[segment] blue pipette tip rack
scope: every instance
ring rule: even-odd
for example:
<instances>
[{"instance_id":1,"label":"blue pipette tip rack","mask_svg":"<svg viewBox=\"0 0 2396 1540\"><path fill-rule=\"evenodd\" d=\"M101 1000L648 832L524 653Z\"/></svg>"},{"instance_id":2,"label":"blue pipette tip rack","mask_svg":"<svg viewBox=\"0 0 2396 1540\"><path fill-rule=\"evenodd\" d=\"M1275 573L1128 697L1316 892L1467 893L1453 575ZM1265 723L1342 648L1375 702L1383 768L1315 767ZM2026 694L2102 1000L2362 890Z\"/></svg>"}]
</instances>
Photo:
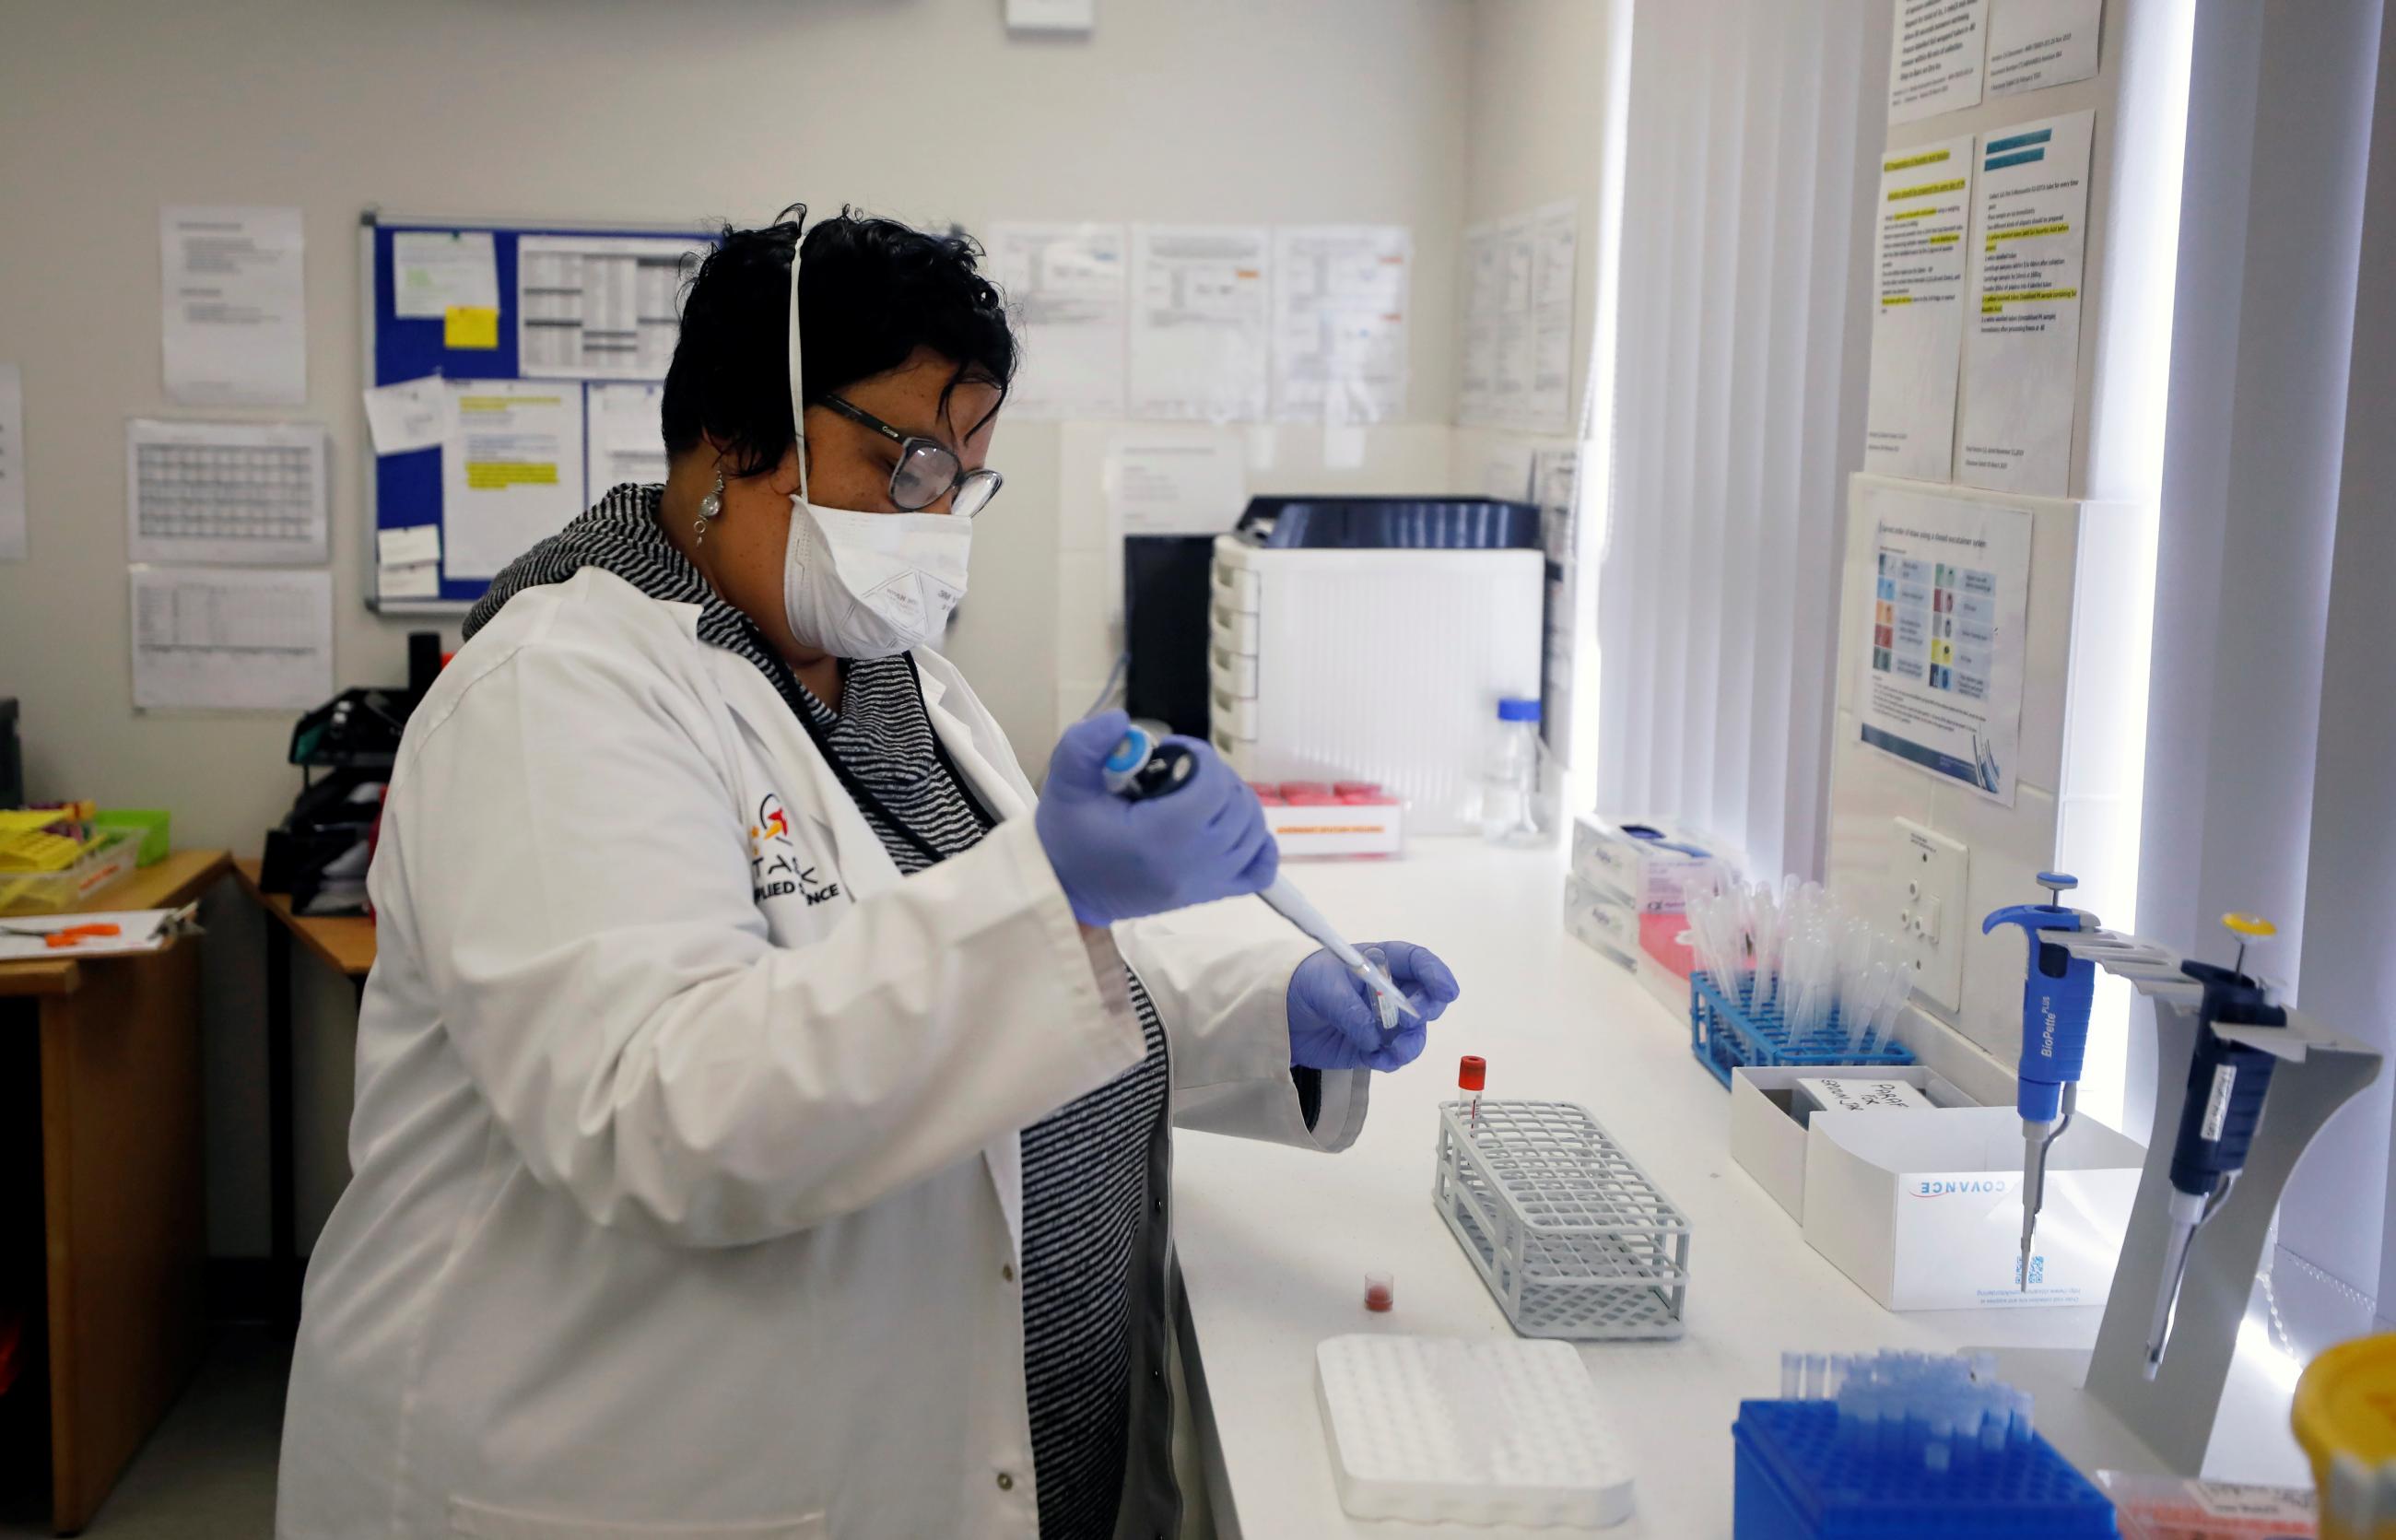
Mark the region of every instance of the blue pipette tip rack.
<instances>
[{"instance_id":1,"label":"blue pipette tip rack","mask_svg":"<svg viewBox=\"0 0 2396 1540\"><path fill-rule=\"evenodd\" d=\"M1838 1435L1838 1407L1830 1401L1743 1401L1733 1430L1736 1452L1734 1540L1896 1540L1899 1537L1937 1536L1938 1540L2097 1540L2118 1534L2111 1502L2037 1435L1992 1453L1977 1453L1944 1472L1929 1471L1919 1454L1883 1454L1843 1445Z\"/></svg>"},{"instance_id":2,"label":"blue pipette tip rack","mask_svg":"<svg viewBox=\"0 0 2396 1540\"><path fill-rule=\"evenodd\" d=\"M1693 1054L1727 1088L1733 1069L1741 1066L1766 1068L1811 1068L1835 1066L1904 1066L1915 1063L1914 1055L1899 1042L1881 1042L1863 1052L1849 1053L1847 1029L1834 1005L1825 1025L1794 1040L1784 1015L1777 1005L1757 1009L1740 1002L1737 995L1725 992L1710 974L1699 970L1691 976L1690 1015Z\"/></svg>"}]
</instances>

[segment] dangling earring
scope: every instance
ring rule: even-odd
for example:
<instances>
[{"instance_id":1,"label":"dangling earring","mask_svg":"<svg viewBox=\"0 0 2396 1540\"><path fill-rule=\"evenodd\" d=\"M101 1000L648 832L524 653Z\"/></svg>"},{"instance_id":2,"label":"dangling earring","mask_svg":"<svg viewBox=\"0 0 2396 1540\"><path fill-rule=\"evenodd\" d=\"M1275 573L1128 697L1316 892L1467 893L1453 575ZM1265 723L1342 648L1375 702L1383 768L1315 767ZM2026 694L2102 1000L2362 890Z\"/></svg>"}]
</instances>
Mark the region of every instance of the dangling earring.
<instances>
[{"instance_id":1,"label":"dangling earring","mask_svg":"<svg viewBox=\"0 0 2396 1540\"><path fill-rule=\"evenodd\" d=\"M696 543L702 546L709 523L721 516L725 479L720 468L716 474L712 491L702 498L699 506L699 518L694 521L693 530Z\"/></svg>"}]
</instances>

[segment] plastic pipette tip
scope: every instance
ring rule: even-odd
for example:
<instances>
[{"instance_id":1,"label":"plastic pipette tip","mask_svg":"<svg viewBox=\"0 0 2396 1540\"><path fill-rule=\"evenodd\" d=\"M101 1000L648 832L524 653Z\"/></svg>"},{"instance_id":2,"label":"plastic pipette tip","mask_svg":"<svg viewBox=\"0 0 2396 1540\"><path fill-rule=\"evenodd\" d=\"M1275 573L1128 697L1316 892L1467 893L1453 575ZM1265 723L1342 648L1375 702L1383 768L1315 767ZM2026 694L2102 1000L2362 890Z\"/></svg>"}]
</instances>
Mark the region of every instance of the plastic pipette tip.
<instances>
[{"instance_id":1,"label":"plastic pipette tip","mask_svg":"<svg viewBox=\"0 0 2396 1540\"><path fill-rule=\"evenodd\" d=\"M1378 1004L1385 1016L1412 1017L1419 1018L1419 1014L1388 973L1360 953L1359 962L1351 965L1356 974L1376 992Z\"/></svg>"}]
</instances>

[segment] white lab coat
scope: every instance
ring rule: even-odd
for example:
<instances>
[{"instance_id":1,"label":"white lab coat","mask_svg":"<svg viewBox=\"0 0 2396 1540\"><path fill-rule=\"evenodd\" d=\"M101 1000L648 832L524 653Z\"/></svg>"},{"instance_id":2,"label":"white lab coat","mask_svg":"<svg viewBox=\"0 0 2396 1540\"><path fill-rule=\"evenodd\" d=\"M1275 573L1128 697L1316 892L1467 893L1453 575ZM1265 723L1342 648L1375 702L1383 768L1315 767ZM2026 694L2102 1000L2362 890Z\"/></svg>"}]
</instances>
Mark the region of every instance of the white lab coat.
<instances>
[{"instance_id":1,"label":"white lab coat","mask_svg":"<svg viewBox=\"0 0 2396 1540\"><path fill-rule=\"evenodd\" d=\"M750 662L697 639L696 613L594 569L513 599L449 666L407 727L371 874L381 951L360 1008L352 1183L314 1251L289 1392L277 1524L286 1540L466 1534L490 1540L773 1540L1036 1535L1036 1497L1024 1387L1018 1129L1136 1065L1145 1053L1113 945L1079 930L1027 816L1034 798L996 724L943 658L917 655L941 741L1002 823L975 848L904 881L780 697ZM1315 1129L1307 1128L1289 1073L1284 998L1304 940L1233 943L1150 922L1116 931L1168 1029L1178 1122L1333 1150L1353 1141L1367 1102L1363 1072L1326 1074Z\"/></svg>"}]
</instances>

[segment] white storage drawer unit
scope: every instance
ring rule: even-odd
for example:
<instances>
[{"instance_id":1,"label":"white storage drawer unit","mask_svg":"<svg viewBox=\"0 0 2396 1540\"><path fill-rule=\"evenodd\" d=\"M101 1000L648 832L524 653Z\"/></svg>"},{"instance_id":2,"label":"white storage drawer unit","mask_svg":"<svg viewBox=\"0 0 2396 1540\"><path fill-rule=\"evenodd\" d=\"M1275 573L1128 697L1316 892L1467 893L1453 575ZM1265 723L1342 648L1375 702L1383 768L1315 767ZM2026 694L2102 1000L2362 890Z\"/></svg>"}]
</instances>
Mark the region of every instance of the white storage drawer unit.
<instances>
[{"instance_id":1,"label":"white storage drawer unit","mask_svg":"<svg viewBox=\"0 0 2396 1540\"><path fill-rule=\"evenodd\" d=\"M1477 827L1480 773L1499 697L1540 695L1543 558L1537 550L1276 549L1227 534L1215 542L1208 652L1212 729L1218 748L1245 777L1265 781L1362 779L1378 782L1404 800L1410 832L1463 832Z\"/></svg>"}]
</instances>

